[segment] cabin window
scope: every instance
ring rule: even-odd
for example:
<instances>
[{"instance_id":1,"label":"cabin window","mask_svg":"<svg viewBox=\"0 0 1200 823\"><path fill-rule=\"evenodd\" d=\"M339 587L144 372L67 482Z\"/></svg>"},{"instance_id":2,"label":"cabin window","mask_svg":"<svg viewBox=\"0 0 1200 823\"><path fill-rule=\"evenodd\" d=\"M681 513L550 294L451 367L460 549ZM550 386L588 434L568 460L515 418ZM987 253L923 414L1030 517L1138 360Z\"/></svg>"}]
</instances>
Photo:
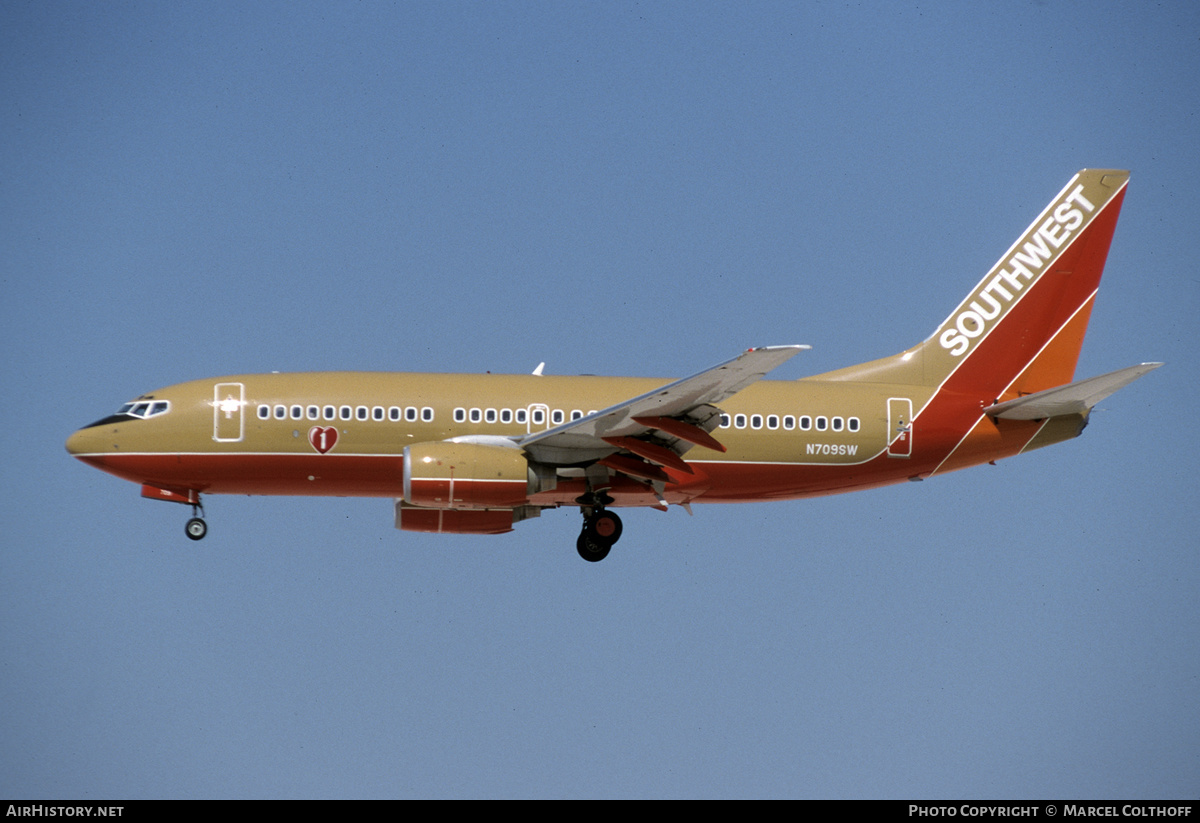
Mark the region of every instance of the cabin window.
<instances>
[{"instance_id":1,"label":"cabin window","mask_svg":"<svg viewBox=\"0 0 1200 823\"><path fill-rule=\"evenodd\" d=\"M532 412L532 422L536 425L540 425L544 424L546 417L544 408L535 408Z\"/></svg>"},{"instance_id":2,"label":"cabin window","mask_svg":"<svg viewBox=\"0 0 1200 823\"><path fill-rule=\"evenodd\" d=\"M388 419L392 422L399 422L402 418L402 408L395 406L391 406L388 410Z\"/></svg>"},{"instance_id":3,"label":"cabin window","mask_svg":"<svg viewBox=\"0 0 1200 823\"><path fill-rule=\"evenodd\" d=\"M434 418L434 409L431 407L423 407L421 410L421 420L424 422L433 422Z\"/></svg>"},{"instance_id":4,"label":"cabin window","mask_svg":"<svg viewBox=\"0 0 1200 823\"><path fill-rule=\"evenodd\" d=\"M259 419L265 420L270 418L271 414L270 406L266 405L258 405L258 415Z\"/></svg>"},{"instance_id":5,"label":"cabin window","mask_svg":"<svg viewBox=\"0 0 1200 823\"><path fill-rule=\"evenodd\" d=\"M560 409L553 409L551 417L552 423L556 425L560 424L564 422L564 412Z\"/></svg>"},{"instance_id":6,"label":"cabin window","mask_svg":"<svg viewBox=\"0 0 1200 823\"><path fill-rule=\"evenodd\" d=\"M849 431L855 432L859 431L860 425L859 418L855 417L850 417L847 422L847 426Z\"/></svg>"},{"instance_id":7,"label":"cabin window","mask_svg":"<svg viewBox=\"0 0 1200 823\"><path fill-rule=\"evenodd\" d=\"M466 422L467 416L466 408L458 407L453 410L453 422L460 423Z\"/></svg>"},{"instance_id":8,"label":"cabin window","mask_svg":"<svg viewBox=\"0 0 1200 823\"><path fill-rule=\"evenodd\" d=\"M794 416L790 415L785 415L782 419L782 424L784 429L789 431L795 429L795 420Z\"/></svg>"},{"instance_id":9,"label":"cabin window","mask_svg":"<svg viewBox=\"0 0 1200 823\"><path fill-rule=\"evenodd\" d=\"M570 419L573 421L581 419L584 415L583 410L572 410L570 414Z\"/></svg>"},{"instance_id":10,"label":"cabin window","mask_svg":"<svg viewBox=\"0 0 1200 823\"><path fill-rule=\"evenodd\" d=\"M817 416L816 419L816 429L819 431L826 431L828 424L828 419L824 416Z\"/></svg>"},{"instance_id":11,"label":"cabin window","mask_svg":"<svg viewBox=\"0 0 1200 823\"><path fill-rule=\"evenodd\" d=\"M405 420L408 422L416 422L418 418L418 409L415 407L407 407L405 410Z\"/></svg>"},{"instance_id":12,"label":"cabin window","mask_svg":"<svg viewBox=\"0 0 1200 823\"><path fill-rule=\"evenodd\" d=\"M482 410L478 408L470 408L469 418L471 423L477 423L481 422L482 418Z\"/></svg>"},{"instance_id":13,"label":"cabin window","mask_svg":"<svg viewBox=\"0 0 1200 823\"><path fill-rule=\"evenodd\" d=\"M750 421L751 428L757 430L762 428L763 424L763 418L761 414L755 414L751 416Z\"/></svg>"},{"instance_id":14,"label":"cabin window","mask_svg":"<svg viewBox=\"0 0 1200 823\"><path fill-rule=\"evenodd\" d=\"M495 408L489 408L485 410L485 422L490 424L494 424L497 420L497 412Z\"/></svg>"},{"instance_id":15,"label":"cabin window","mask_svg":"<svg viewBox=\"0 0 1200 823\"><path fill-rule=\"evenodd\" d=\"M812 418L807 415L801 415L798 420L798 426L801 431L809 431L812 427Z\"/></svg>"},{"instance_id":16,"label":"cabin window","mask_svg":"<svg viewBox=\"0 0 1200 823\"><path fill-rule=\"evenodd\" d=\"M384 421L386 412L382 406L376 406L372 408L372 419L376 421Z\"/></svg>"},{"instance_id":17,"label":"cabin window","mask_svg":"<svg viewBox=\"0 0 1200 823\"><path fill-rule=\"evenodd\" d=\"M772 414L767 416L767 428L771 430L775 430L779 428L779 419L778 415Z\"/></svg>"},{"instance_id":18,"label":"cabin window","mask_svg":"<svg viewBox=\"0 0 1200 823\"><path fill-rule=\"evenodd\" d=\"M323 418L328 421L333 421L336 417L336 411L334 406L325 406L323 409Z\"/></svg>"},{"instance_id":19,"label":"cabin window","mask_svg":"<svg viewBox=\"0 0 1200 823\"><path fill-rule=\"evenodd\" d=\"M528 413L527 409L522 408L515 411L515 419L518 424L526 424L528 417Z\"/></svg>"},{"instance_id":20,"label":"cabin window","mask_svg":"<svg viewBox=\"0 0 1200 823\"><path fill-rule=\"evenodd\" d=\"M722 413L720 416L720 424L719 424L721 428L729 428L732 424L731 418L728 414Z\"/></svg>"},{"instance_id":21,"label":"cabin window","mask_svg":"<svg viewBox=\"0 0 1200 823\"><path fill-rule=\"evenodd\" d=\"M747 422L747 418L745 414L737 414L734 418L734 424L735 428L740 429L745 429Z\"/></svg>"},{"instance_id":22,"label":"cabin window","mask_svg":"<svg viewBox=\"0 0 1200 823\"><path fill-rule=\"evenodd\" d=\"M318 420L320 416L320 410L318 406L308 406L307 411L307 418L312 421Z\"/></svg>"},{"instance_id":23,"label":"cabin window","mask_svg":"<svg viewBox=\"0 0 1200 823\"><path fill-rule=\"evenodd\" d=\"M356 409L356 416L358 420L363 421L367 420L369 417L369 411L368 407L364 406L358 406Z\"/></svg>"},{"instance_id":24,"label":"cabin window","mask_svg":"<svg viewBox=\"0 0 1200 823\"><path fill-rule=\"evenodd\" d=\"M303 410L302 406L298 405L291 406L291 418L295 420L303 419Z\"/></svg>"},{"instance_id":25,"label":"cabin window","mask_svg":"<svg viewBox=\"0 0 1200 823\"><path fill-rule=\"evenodd\" d=\"M500 410L500 422L503 424L510 424L513 418L512 409L505 408Z\"/></svg>"},{"instance_id":26,"label":"cabin window","mask_svg":"<svg viewBox=\"0 0 1200 823\"><path fill-rule=\"evenodd\" d=\"M287 415L287 410L286 406L282 405L276 405L274 411L274 417L277 419L282 420L286 419Z\"/></svg>"},{"instance_id":27,"label":"cabin window","mask_svg":"<svg viewBox=\"0 0 1200 823\"><path fill-rule=\"evenodd\" d=\"M347 421L353 419L353 409L349 406L340 406L339 413L340 419Z\"/></svg>"},{"instance_id":28,"label":"cabin window","mask_svg":"<svg viewBox=\"0 0 1200 823\"><path fill-rule=\"evenodd\" d=\"M833 431L838 432L842 430L844 422L842 417L833 417L831 420L831 427Z\"/></svg>"}]
</instances>

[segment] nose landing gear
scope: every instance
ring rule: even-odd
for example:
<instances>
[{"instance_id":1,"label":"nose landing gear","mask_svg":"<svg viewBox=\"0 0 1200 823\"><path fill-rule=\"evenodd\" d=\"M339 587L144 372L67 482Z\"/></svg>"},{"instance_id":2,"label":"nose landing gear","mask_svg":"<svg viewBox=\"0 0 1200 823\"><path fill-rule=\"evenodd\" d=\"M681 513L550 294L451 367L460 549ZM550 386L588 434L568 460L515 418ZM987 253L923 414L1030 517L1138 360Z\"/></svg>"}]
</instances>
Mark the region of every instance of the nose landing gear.
<instances>
[{"instance_id":1,"label":"nose landing gear","mask_svg":"<svg viewBox=\"0 0 1200 823\"><path fill-rule=\"evenodd\" d=\"M186 522L185 529L185 533L189 539L196 541L203 539L207 533L207 525L204 519L203 507L199 500L199 495L197 495L196 500L192 503L193 517Z\"/></svg>"},{"instance_id":2,"label":"nose landing gear","mask_svg":"<svg viewBox=\"0 0 1200 823\"><path fill-rule=\"evenodd\" d=\"M204 538L207 532L207 526L204 519L197 517L189 519L185 527L185 532L188 538L199 541Z\"/></svg>"}]
</instances>

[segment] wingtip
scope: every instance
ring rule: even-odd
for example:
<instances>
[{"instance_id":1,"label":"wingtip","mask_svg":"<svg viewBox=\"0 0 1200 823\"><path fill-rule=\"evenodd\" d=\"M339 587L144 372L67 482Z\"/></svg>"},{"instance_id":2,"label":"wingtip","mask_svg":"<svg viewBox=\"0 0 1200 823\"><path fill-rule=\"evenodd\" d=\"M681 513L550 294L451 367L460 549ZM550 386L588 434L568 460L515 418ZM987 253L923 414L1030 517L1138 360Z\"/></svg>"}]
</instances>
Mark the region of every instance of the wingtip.
<instances>
[{"instance_id":1,"label":"wingtip","mask_svg":"<svg viewBox=\"0 0 1200 823\"><path fill-rule=\"evenodd\" d=\"M789 350L796 351L810 350L812 347L806 344L790 344L786 345L764 346L756 347L752 347L746 350L747 353L755 352L778 351L785 351Z\"/></svg>"}]
</instances>

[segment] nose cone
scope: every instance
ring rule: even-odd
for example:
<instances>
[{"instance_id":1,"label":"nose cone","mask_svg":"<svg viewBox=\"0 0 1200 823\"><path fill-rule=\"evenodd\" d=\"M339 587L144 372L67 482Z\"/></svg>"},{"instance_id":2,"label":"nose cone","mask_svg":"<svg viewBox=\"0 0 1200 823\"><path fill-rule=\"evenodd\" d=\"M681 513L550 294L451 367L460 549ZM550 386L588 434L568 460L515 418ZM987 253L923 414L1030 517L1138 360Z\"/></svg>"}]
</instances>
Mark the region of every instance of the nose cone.
<instances>
[{"instance_id":1,"label":"nose cone","mask_svg":"<svg viewBox=\"0 0 1200 823\"><path fill-rule=\"evenodd\" d=\"M113 450L114 444L106 426L90 426L79 430L70 436L66 442L66 449L70 454L87 463L98 466L102 465L104 453Z\"/></svg>"}]
</instances>

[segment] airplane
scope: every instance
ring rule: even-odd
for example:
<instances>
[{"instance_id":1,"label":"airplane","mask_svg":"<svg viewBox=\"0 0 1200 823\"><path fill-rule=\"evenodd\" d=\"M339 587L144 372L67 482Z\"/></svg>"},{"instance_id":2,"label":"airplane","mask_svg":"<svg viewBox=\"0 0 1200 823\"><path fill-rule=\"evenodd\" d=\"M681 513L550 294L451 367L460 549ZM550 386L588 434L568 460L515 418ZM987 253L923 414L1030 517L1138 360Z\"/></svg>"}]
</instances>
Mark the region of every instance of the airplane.
<instances>
[{"instance_id":1,"label":"airplane","mask_svg":"<svg viewBox=\"0 0 1200 823\"><path fill-rule=\"evenodd\" d=\"M207 534L202 494L364 496L394 499L396 528L416 533L498 534L553 507L578 507L584 521L575 548L586 561L601 561L623 534L616 508L681 506L691 513L691 504L789 500L915 481L1030 451L1080 435L1095 404L1162 363L1144 363L1073 383L1075 367L1127 185L1127 171L1086 169L1076 174L928 339L896 355L798 380L764 380L765 375L809 346L756 347L689 377L672 381L594 376L520 375L332 372L227 376L178 384L140 396L70 436L67 452L96 468L141 485L142 496L192 506L185 535L197 541Z\"/></svg>"}]
</instances>

